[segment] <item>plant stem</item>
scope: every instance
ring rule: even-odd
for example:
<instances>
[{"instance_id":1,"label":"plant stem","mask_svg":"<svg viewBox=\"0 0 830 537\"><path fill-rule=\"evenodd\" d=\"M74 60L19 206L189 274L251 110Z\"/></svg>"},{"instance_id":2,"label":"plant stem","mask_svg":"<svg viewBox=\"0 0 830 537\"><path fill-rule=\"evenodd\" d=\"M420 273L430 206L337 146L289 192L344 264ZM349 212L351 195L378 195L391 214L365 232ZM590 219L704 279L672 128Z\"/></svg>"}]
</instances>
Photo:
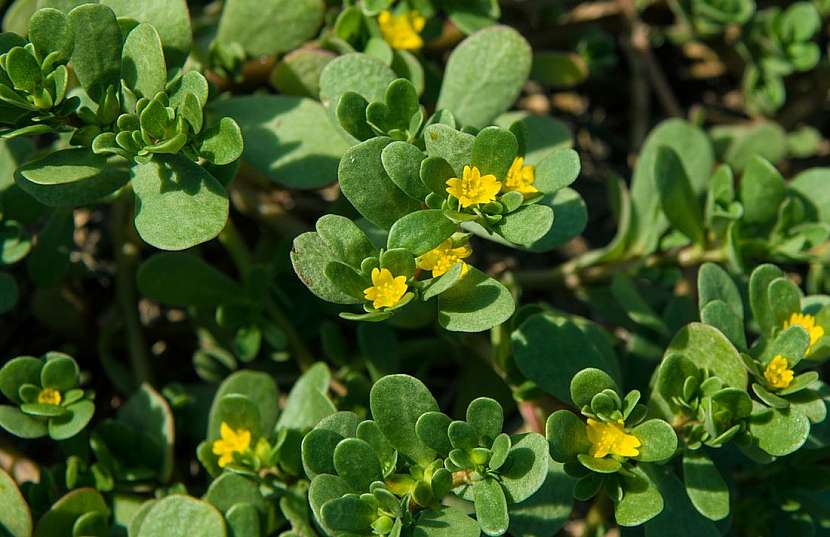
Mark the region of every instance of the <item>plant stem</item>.
<instances>
[{"instance_id":1,"label":"plant stem","mask_svg":"<svg viewBox=\"0 0 830 537\"><path fill-rule=\"evenodd\" d=\"M229 218L224 229L220 233L217 238L231 257L239 274L244 276L250 266L252 258L248 247L244 242L232 220Z\"/></svg>"},{"instance_id":2,"label":"plant stem","mask_svg":"<svg viewBox=\"0 0 830 537\"><path fill-rule=\"evenodd\" d=\"M136 270L139 258L139 248L137 242L131 234L130 211L132 200L132 190L126 187L112 206L112 236L116 265L115 282L116 300L124 322L127 335L128 354L132 371L137 385L147 382L152 383L153 373L146 343L140 321L136 283Z\"/></svg>"},{"instance_id":3,"label":"plant stem","mask_svg":"<svg viewBox=\"0 0 830 537\"><path fill-rule=\"evenodd\" d=\"M270 295L264 298L265 308L269 316L280 328L284 332L289 347L293 355L297 360L302 371L307 370L315 361L302 339L287 316ZM230 218L225 227L218 237L219 241L226 250L233 260L238 272L245 278L252 262L252 256L249 249Z\"/></svg>"},{"instance_id":4,"label":"plant stem","mask_svg":"<svg viewBox=\"0 0 830 537\"><path fill-rule=\"evenodd\" d=\"M614 261L606 264L593 265L590 260L596 257L597 251L591 251L551 269L519 271L514 274L516 280L524 289L535 288L565 287L569 289L577 289L587 284L609 279L614 273L623 272L637 268L674 264L683 267L692 267L708 261L723 262L726 256L724 249L702 250L695 245L668 252Z\"/></svg>"},{"instance_id":5,"label":"plant stem","mask_svg":"<svg viewBox=\"0 0 830 537\"><path fill-rule=\"evenodd\" d=\"M301 338L295 328L286 315L274 300L269 296L265 301L266 310L273 321L282 329L285 334L288 346L291 350L293 355L296 359L301 370L305 371L311 367L316 361Z\"/></svg>"}]
</instances>

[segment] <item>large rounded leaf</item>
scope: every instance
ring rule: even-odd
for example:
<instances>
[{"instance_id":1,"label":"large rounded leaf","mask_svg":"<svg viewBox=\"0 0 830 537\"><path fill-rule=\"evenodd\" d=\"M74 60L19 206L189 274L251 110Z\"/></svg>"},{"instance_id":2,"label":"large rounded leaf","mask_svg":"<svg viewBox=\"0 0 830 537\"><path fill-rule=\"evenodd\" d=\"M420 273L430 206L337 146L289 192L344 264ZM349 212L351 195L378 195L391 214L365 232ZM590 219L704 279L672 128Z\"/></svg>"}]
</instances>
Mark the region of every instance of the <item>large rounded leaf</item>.
<instances>
[{"instance_id":1,"label":"large rounded leaf","mask_svg":"<svg viewBox=\"0 0 830 537\"><path fill-rule=\"evenodd\" d=\"M29 162L18 168L15 177L18 185L25 191L43 204L54 207L74 207L92 203L117 190L127 183L130 177L124 160L116 158L109 159L84 148L74 148L53 152L44 157Z\"/></svg>"},{"instance_id":2,"label":"large rounded leaf","mask_svg":"<svg viewBox=\"0 0 830 537\"><path fill-rule=\"evenodd\" d=\"M421 208L421 204L408 196L390 179L382 163L382 151L393 140L383 137L377 137L361 143L349 149L344 155L339 165L338 176L342 192L355 208L368 220L387 230L399 219Z\"/></svg>"},{"instance_id":3,"label":"large rounded leaf","mask_svg":"<svg viewBox=\"0 0 830 537\"><path fill-rule=\"evenodd\" d=\"M134 166L132 183L136 198L135 225L140 236L151 245L167 250L182 250L212 239L224 228L228 215L229 203L226 191L218 181L200 166L181 155L157 155L151 162Z\"/></svg>"},{"instance_id":4,"label":"large rounded leaf","mask_svg":"<svg viewBox=\"0 0 830 537\"><path fill-rule=\"evenodd\" d=\"M738 388L745 389L748 381L747 372L738 352L729 340L719 331L713 327L699 323L690 323L676 334L666 351L666 356L674 353L682 354L700 369L707 369L713 374L721 378L727 385Z\"/></svg>"},{"instance_id":5,"label":"large rounded leaf","mask_svg":"<svg viewBox=\"0 0 830 537\"><path fill-rule=\"evenodd\" d=\"M323 0L229 0L225 2L216 39L223 44L239 43L250 56L273 55L292 50L314 36L322 23L325 4Z\"/></svg>"},{"instance_id":6,"label":"large rounded leaf","mask_svg":"<svg viewBox=\"0 0 830 537\"><path fill-rule=\"evenodd\" d=\"M140 266L137 275L138 288L143 295L165 304L176 306L217 306L225 304L245 304L249 302L244 290L239 284L200 258L190 253L165 252L153 255Z\"/></svg>"},{"instance_id":7,"label":"large rounded leaf","mask_svg":"<svg viewBox=\"0 0 830 537\"><path fill-rule=\"evenodd\" d=\"M226 537L227 533L225 523L222 516L218 510L208 503L184 495L171 495L161 500L153 506L147 514L141 526L137 537L187 537L195 535L202 537Z\"/></svg>"},{"instance_id":8,"label":"large rounded leaf","mask_svg":"<svg viewBox=\"0 0 830 537\"><path fill-rule=\"evenodd\" d=\"M233 118L241 128L244 144L242 160L277 183L293 188L317 188L336 181L339 159L348 146L331 122L324 108L317 101L299 97L264 95L253 95L220 101L210 107L217 116L227 116Z\"/></svg>"},{"instance_id":9,"label":"large rounded leaf","mask_svg":"<svg viewBox=\"0 0 830 537\"><path fill-rule=\"evenodd\" d=\"M370 405L374 420L392 445L402 454L417 462L428 463L434 458L435 452L424 444L416 434L416 423L423 413L440 410L438 405L431 393L422 382L411 376L398 374L384 377L376 382L370 393Z\"/></svg>"},{"instance_id":10,"label":"large rounded leaf","mask_svg":"<svg viewBox=\"0 0 830 537\"><path fill-rule=\"evenodd\" d=\"M474 267L471 267L459 282L439 296L439 322L446 330L464 332L479 332L487 330L508 320L512 315L515 309L515 303L509 290L499 282L483 273Z\"/></svg>"},{"instance_id":11,"label":"large rounded leaf","mask_svg":"<svg viewBox=\"0 0 830 537\"><path fill-rule=\"evenodd\" d=\"M530 45L517 31L505 26L496 26L478 32L461 43L453 52L448 60L437 108L450 110L462 125L480 128L490 123L497 116L513 105L529 75L532 60Z\"/></svg>"},{"instance_id":12,"label":"large rounded leaf","mask_svg":"<svg viewBox=\"0 0 830 537\"><path fill-rule=\"evenodd\" d=\"M0 511L0 529L8 533L8 537L30 537L32 533L32 522L31 513L28 505L21 494L14 480L4 471L0 469L0 504L4 506Z\"/></svg>"}]
</instances>

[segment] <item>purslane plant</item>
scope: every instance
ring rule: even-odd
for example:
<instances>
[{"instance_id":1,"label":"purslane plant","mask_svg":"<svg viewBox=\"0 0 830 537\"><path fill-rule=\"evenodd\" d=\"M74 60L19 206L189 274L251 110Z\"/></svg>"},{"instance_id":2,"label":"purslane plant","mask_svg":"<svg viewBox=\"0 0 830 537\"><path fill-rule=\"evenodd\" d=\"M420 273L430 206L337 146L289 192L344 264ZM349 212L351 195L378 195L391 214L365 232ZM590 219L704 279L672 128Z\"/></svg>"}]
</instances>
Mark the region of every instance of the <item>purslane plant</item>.
<instances>
[{"instance_id":1,"label":"purslane plant","mask_svg":"<svg viewBox=\"0 0 830 537\"><path fill-rule=\"evenodd\" d=\"M228 201L223 185L209 171L234 163L243 151L241 133L234 120L223 118L213 125L206 121L204 109L208 98L208 82L196 71L185 72L165 54L165 43L153 25L133 19L121 29L115 11L106 5L87 4L65 13L49 7L35 12L29 22L28 40L7 32L2 49L3 76L0 84L4 106L4 138L55 133L69 136L67 146L20 165L15 174L17 185L47 207L75 207L97 202L122 190L129 183L136 198L135 225L141 237L162 249L183 249L214 238L227 220ZM170 207L178 210L179 219L174 226L164 214ZM71 69L79 85L71 85L67 67Z\"/></svg>"}]
</instances>

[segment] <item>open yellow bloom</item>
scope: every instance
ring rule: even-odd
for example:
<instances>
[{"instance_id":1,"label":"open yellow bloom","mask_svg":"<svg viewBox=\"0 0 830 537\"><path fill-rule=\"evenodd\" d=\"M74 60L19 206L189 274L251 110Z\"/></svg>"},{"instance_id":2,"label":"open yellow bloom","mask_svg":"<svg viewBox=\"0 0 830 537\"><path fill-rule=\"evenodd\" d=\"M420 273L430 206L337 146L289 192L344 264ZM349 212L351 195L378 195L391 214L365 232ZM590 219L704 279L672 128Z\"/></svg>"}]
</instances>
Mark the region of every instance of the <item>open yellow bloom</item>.
<instances>
[{"instance_id":1,"label":"open yellow bloom","mask_svg":"<svg viewBox=\"0 0 830 537\"><path fill-rule=\"evenodd\" d=\"M810 344L808 348L809 353L820 338L821 339L824 335L824 329L820 326L816 324L816 320L814 316L808 314L798 313L793 313L788 321L784 322L783 329L786 329L792 326L800 326L806 330L810 338Z\"/></svg>"},{"instance_id":2,"label":"open yellow bloom","mask_svg":"<svg viewBox=\"0 0 830 537\"><path fill-rule=\"evenodd\" d=\"M451 178L446 181L447 186L446 191L450 194L458 198L461 205L464 208L481 203L488 203L494 201L502 185L495 176L490 174L482 176L478 168L476 167L465 166L463 172L463 178Z\"/></svg>"},{"instance_id":3,"label":"open yellow bloom","mask_svg":"<svg viewBox=\"0 0 830 537\"><path fill-rule=\"evenodd\" d=\"M764 376L770 386L781 389L789 387L793 379L794 375L793 370L789 368L789 364L786 358L779 354L772 359L767 366L764 372Z\"/></svg>"},{"instance_id":4,"label":"open yellow bloom","mask_svg":"<svg viewBox=\"0 0 830 537\"><path fill-rule=\"evenodd\" d=\"M243 429L233 430L227 423L221 422L220 431L221 438L214 441L212 445L212 450L213 454L221 456L218 461L219 466L223 468L228 464L232 462L234 453L243 453L249 450L251 442L251 435L250 431Z\"/></svg>"},{"instance_id":5,"label":"open yellow bloom","mask_svg":"<svg viewBox=\"0 0 830 537\"><path fill-rule=\"evenodd\" d=\"M426 19L416 11L411 11L398 15L393 15L389 10L384 10L378 16L378 22L382 36L387 43L393 48L401 50L419 50L423 45L423 41L419 33L424 29Z\"/></svg>"},{"instance_id":6,"label":"open yellow bloom","mask_svg":"<svg viewBox=\"0 0 830 537\"><path fill-rule=\"evenodd\" d=\"M469 269L468 265L461 260L471 256L472 250L468 245L453 248L452 239L447 239L438 246L417 259L417 264L418 268L431 271L433 277L441 276L451 269L457 263L462 262L462 275L466 274Z\"/></svg>"},{"instance_id":7,"label":"open yellow bloom","mask_svg":"<svg viewBox=\"0 0 830 537\"><path fill-rule=\"evenodd\" d=\"M596 458L602 458L609 454L624 457L636 457L639 453L637 448L641 446L641 442L636 436L625 433L623 419L616 422L605 422L594 420L590 418L587 421L587 435L589 440L592 445L590 455Z\"/></svg>"},{"instance_id":8,"label":"open yellow bloom","mask_svg":"<svg viewBox=\"0 0 830 537\"><path fill-rule=\"evenodd\" d=\"M407 291L406 276L400 276L394 277L388 269L384 268L381 269L375 268L371 272L372 286L364 290L365 299L372 301L374 309L379 309L385 307L392 307L398 304Z\"/></svg>"},{"instance_id":9,"label":"open yellow bloom","mask_svg":"<svg viewBox=\"0 0 830 537\"><path fill-rule=\"evenodd\" d=\"M39 393L37 399L37 403L44 404L58 405L62 402L62 397L59 391L52 388L43 388Z\"/></svg>"},{"instance_id":10,"label":"open yellow bloom","mask_svg":"<svg viewBox=\"0 0 830 537\"><path fill-rule=\"evenodd\" d=\"M513 162L510 168L506 179L502 187L505 192L514 191L519 192L525 195L533 194L540 191L534 186L535 176L535 167L530 165L524 166L524 157L516 157Z\"/></svg>"}]
</instances>

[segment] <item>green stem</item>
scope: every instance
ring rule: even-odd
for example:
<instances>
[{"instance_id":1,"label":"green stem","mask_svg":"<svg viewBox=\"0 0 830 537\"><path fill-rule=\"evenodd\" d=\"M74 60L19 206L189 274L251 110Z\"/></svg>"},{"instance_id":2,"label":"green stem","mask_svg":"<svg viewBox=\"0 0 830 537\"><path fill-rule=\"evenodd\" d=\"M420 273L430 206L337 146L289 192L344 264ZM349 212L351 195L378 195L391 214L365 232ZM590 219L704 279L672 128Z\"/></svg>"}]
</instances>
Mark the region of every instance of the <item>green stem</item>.
<instances>
[{"instance_id":1,"label":"green stem","mask_svg":"<svg viewBox=\"0 0 830 537\"><path fill-rule=\"evenodd\" d=\"M252 261L252 256L248 247L240 235L232 220L229 218L224 229L219 234L218 239L231 257L238 271L241 275L245 274L250 266Z\"/></svg>"},{"instance_id":2,"label":"green stem","mask_svg":"<svg viewBox=\"0 0 830 537\"><path fill-rule=\"evenodd\" d=\"M696 245L668 252L613 261L608 263L593 264L592 260L597 257L597 251L590 251L552 269L546 269L519 271L514 274L516 281L523 289L536 288L545 289L555 287L564 287L577 290L587 284L609 280L616 273L647 267L667 265L676 265L682 267L692 267L708 261L715 262L723 262L726 258L725 249L702 250Z\"/></svg>"},{"instance_id":3,"label":"green stem","mask_svg":"<svg viewBox=\"0 0 830 537\"><path fill-rule=\"evenodd\" d=\"M112 205L112 233L116 265L115 283L116 300L124 322L127 335L128 354L132 371L138 385L145 382L152 383L153 375L149 354L140 321L138 306L138 297L136 285L136 271L139 259L139 250L137 242L131 235L130 209L132 201L132 192L128 187Z\"/></svg>"},{"instance_id":4,"label":"green stem","mask_svg":"<svg viewBox=\"0 0 830 537\"><path fill-rule=\"evenodd\" d=\"M271 318L285 333L288 346L296 359L301 370L305 371L311 367L315 362L315 360L292 323L291 323L286 315L278 305L272 298L268 297L265 301L266 310Z\"/></svg>"},{"instance_id":5,"label":"green stem","mask_svg":"<svg viewBox=\"0 0 830 537\"><path fill-rule=\"evenodd\" d=\"M296 359L301 370L305 371L314 364L315 360L292 323L272 297L268 296L264 300L264 304L269 316L280 328L284 332L289 348ZM252 254L234 225L233 221L229 219L225 227L217 238L231 257L239 273L243 275L247 273L252 262Z\"/></svg>"}]
</instances>

